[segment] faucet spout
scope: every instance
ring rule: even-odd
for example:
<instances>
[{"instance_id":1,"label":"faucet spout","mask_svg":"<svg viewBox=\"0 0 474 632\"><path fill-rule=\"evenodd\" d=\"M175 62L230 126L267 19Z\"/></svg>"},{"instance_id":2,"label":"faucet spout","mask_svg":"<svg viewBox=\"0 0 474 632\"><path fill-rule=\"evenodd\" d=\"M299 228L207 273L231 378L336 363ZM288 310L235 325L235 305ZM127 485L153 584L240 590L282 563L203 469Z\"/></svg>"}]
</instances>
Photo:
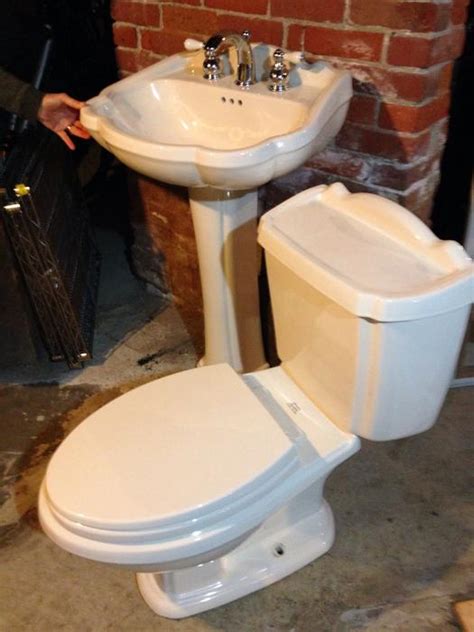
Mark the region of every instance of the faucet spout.
<instances>
[{"instance_id":1,"label":"faucet spout","mask_svg":"<svg viewBox=\"0 0 474 632\"><path fill-rule=\"evenodd\" d=\"M226 32L218 33L210 37L204 45L205 59L204 63L205 77L209 79L216 79L220 74L219 66L217 62L217 57L233 46L237 54L237 59L236 84L245 87L255 83L255 67L252 49L249 42L250 34L247 30L241 34L230 32Z\"/></svg>"}]
</instances>

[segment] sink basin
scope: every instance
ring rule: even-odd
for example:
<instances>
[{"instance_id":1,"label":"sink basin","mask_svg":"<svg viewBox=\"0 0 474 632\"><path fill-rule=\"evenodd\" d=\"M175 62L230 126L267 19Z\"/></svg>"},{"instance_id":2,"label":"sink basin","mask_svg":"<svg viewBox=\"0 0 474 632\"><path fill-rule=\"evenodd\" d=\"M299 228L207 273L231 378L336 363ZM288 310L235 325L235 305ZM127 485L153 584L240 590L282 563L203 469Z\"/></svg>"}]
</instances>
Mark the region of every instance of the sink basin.
<instances>
[{"instance_id":1,"label":"sink basin","mask_svg":"<svg viewBox=\"0 0 474 632\"><path fill-rule=\"evenodd\" d=\"M324 147L342 126L351 96L351 78L348 72L334 69L323 61L311 65L301 62L291 68L288 91L279 93L269 91L267 81L275 47L260 44L253 46L257 82L244 90L234 84L236 63L235 50L221 57L225 77L212 81L205 80L202 75L203 51L179 53L106 88L81 110L81 121L97 141L125 164L139 173L164 182L188 187L197 247L204 307L205 347L204 364L226 362L238 371L252 371L265 367L260 320L258 278L260 259L256 239L258 208L257 188L274 178L283 175L300 166L312 155Z\"/></svg>"},{"instance_id":2,"label":"sink basin","mask_svg":"<svg viewBox=\"0 0 474 632\"><path fill-rule=\"evenodd\" d=\"M256 62L257 83L245 90L234 85L231 66L227 68L228 75L217 81L207 81L202 78L202 53L179 53L107 88L81 111L81 120L97 141L130 167L140 173L165 182L190 187L207 186L235 190L259 186L294 169L327 144L342 125L351 95L351 79L349 73L337 70L322 61L312 65L302 63L297 65L290 74L290 89L283 93L270 93L265 80L274 48L258 44L253 49Z\"/></svg>"}]
</instances>

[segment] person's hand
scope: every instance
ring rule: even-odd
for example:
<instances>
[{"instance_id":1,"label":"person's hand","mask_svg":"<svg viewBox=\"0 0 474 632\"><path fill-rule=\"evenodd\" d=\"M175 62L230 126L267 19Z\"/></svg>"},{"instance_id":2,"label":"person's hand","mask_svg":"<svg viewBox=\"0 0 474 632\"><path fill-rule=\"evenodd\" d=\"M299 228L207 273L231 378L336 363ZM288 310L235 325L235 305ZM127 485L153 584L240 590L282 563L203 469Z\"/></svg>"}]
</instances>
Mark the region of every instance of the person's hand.
<instances>
[{"instance_id":1,"label":"person's hand","mask_svg":"<svg viewBox=\"0 0 474 632\"><path fill-rule=\"evenodd\" d=\"M57 134L71 150L76 148L69 134L81 138L86 139L90 137L89 132L84 128L79 119L79 111L85 104L75 99L64 93L52 93L44 95L37 116L38 120L46 127Z\"/></svg>"}]
</instances>

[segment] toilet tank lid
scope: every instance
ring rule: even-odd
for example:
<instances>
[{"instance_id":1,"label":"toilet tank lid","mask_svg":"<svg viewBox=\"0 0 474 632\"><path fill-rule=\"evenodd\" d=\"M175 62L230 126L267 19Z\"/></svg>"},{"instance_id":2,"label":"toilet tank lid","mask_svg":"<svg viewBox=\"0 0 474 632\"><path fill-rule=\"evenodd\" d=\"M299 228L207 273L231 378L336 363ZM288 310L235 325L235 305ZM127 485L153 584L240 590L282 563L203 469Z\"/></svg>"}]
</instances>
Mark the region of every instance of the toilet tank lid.
<instances>
[{"instance_id":1,"label":"toilet tank lid","mask_svg":"<svg viewBox=\"0 0 474 632\"><path fill-rule=\"evenodd\" d=\"M410 320L447 312L472 303L474 296L474 267L471 259L457 242L439 240L419 218L396 203L374 194L364 193L351 194L341 183L314 187L294 196L265 214L260 221L258 240L265 250L313 287L355 315L381 321Z\"/></svg>"}]
</instances>

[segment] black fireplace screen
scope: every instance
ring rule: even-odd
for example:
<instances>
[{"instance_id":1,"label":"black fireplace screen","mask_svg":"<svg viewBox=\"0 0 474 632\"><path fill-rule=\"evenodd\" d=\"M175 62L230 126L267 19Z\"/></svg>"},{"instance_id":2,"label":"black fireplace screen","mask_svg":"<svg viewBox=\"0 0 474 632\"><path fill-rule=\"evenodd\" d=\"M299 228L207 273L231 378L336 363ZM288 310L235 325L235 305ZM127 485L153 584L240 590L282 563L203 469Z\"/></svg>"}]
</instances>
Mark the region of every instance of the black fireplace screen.
<instances>
[{"instance_id":1,"label":"black fireplace screen","mask_svg":"<svg viewBox=\"0 0 474 632\"><path fill-rule=\"evenodd\" d=\"M34 128L26 131L10 152L4 172L2 187L3 197L3 216L12 247L25 281L49 357L54 361L65 360L70 368L81 367L91 356L100 266L100 257L92 236L88 213L70 153L58 137L40 128Z\"/></svg>"}]
</instances>

